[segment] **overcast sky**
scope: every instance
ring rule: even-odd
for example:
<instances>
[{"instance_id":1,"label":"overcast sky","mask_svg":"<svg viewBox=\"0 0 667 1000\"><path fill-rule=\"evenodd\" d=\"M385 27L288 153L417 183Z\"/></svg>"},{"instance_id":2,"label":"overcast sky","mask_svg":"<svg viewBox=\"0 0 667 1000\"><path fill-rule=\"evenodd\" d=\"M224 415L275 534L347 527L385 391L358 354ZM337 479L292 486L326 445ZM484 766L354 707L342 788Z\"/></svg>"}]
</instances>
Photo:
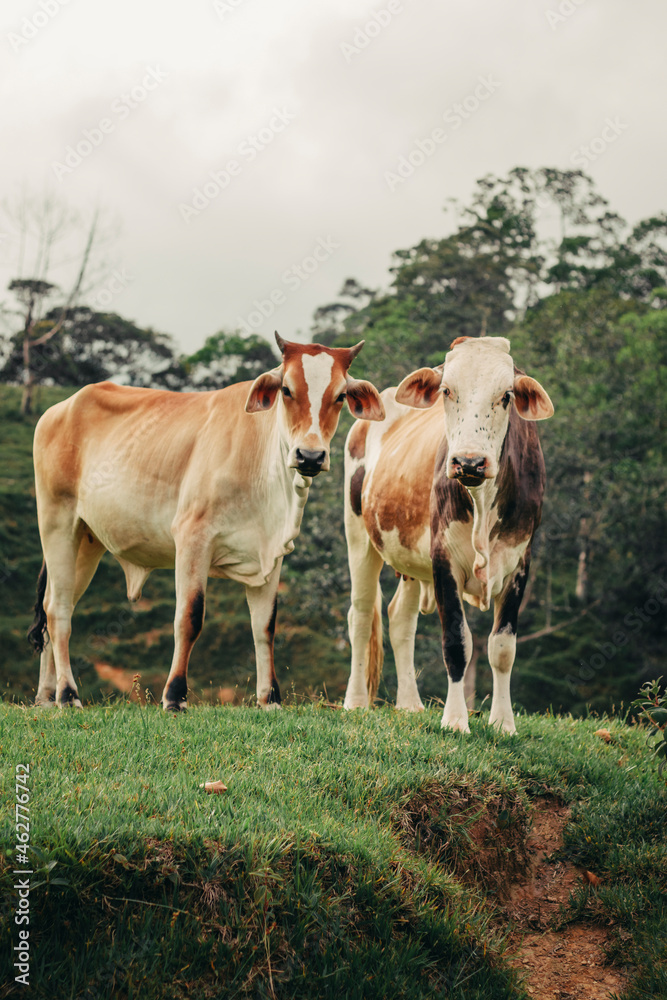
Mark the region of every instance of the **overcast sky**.
<instances>
[{"instance_id":1,"label":"overcast sky","mask_svg":"<svg viewBox=\"0 0 667 1000\"><path fill-rule=\"evenodd\" d=\"M98 285L99 304L174 336L183 350L192 351L217 329L244 326L270 337L275 327L286 339L307 339L313 309L334 299L347 276L374 287L387 286L391 251L448 232L443 206L449 197L469 198L476 177L520 166L585 167L615 210L632 222L665 208L665 38L667 7L652 0L425 0L280 0L67 0L3 0L1 26L2 148L0 191L14 201L25 190L41 193L48 187L85 212L98 202L122 224L111 269ZM2 288L16 272L14 233L0 232Z\"/></svg>"}]
</instances>

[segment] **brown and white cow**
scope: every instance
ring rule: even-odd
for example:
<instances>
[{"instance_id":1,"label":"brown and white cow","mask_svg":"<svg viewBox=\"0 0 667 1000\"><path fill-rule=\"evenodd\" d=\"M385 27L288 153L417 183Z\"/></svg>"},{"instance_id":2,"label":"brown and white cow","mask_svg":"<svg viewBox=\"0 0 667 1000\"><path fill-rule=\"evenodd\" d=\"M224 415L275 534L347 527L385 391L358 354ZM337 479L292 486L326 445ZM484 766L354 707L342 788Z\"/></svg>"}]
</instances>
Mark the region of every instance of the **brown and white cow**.
<instances>
[{"instance_id":1,"label":"brown and white cow","mask_svg":"<svg viewBox=\"0 0 667 1000\"><path fill-rule=\"evenodd\" d=\"M44 561L39 580L35 622L29 635L42 654L36 704L81 705L68 656L72 611L89 584L105 551L113 553L125 572L129 600L136 602L152 569L176 568L175 654L162 699L164 708L176 711L187 706L187 671L191 650L202 629L208 576L229 578L245 585L256 652L258 702L265 706L281 702L273 659L277 590L283 557L293 550L312 478L329 468L329 447L345 400L355 416L376 421L385 417L378 393L370 383L350 378L347 370L364 343L341 350L286 342L275 334L283 358L280 366L254 380L211 392L180 393L103 383L90 385L48 410L37 424L34 442L37 509Z\"/></svg>"},{"instance_id":2,"label":"brown and white cow","mask_svg":"<svg viewBox=\"0 0 667 1000\"><path fill-rule=\"evenodd\" d=\"M422 710L414 669L414 644L418 613L438 608L442 625L442 648L448 675L448 692L441 726L469 732L463 678L472 653L472 638L464 615L462 599L485 611L494 600L494 626L487 646L494 682L490 722L510 733L516 732L510 697L510 675L515 655L517 618L528 572L531 541L540 520L545 480L544 462L534 421L551 417L554 409L544 388L513 366L508 340L498 337L458 338L440 367L419 369L382 395L387 417L376 425L354 424L346 444L346 487L345 518L352 586L349 627L352 650L351 674L345 700L345 708L366 707L376 694L382 663L382 638L380 572L386 562L402 577L389 608L389 631L397 669L397 709Z\"/></svg>"}]
</instances>

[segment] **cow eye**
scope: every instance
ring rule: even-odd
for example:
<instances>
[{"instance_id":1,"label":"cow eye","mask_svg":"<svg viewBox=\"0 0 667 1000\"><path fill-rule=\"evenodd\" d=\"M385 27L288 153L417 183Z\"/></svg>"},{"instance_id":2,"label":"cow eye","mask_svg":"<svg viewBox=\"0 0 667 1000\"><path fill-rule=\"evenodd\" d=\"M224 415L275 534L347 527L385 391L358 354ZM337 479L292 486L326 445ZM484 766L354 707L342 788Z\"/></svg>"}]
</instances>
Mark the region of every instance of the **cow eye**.
<instances>
[{"instance_id":1,"label":"cow eye","mask_svg":"<svg viewBox=\"0 0 667 1000\"><path fill-rule=\"evenodd\" d=\"M511 401L513 394L509 391L504 394L502 398L502 404L504 408L507 408Z\"/></svg>"},{"instance_id":2,"label":"cow eye","mask_svg":"<svg viewBox=\"0 0 667 1000\"><path fill-rule=\"evenodd\" d=\"M346 397L346 393L342 392L336 399L335 403L341 403L341 404L345 401Z\"/></svg>"},{"instance_id":3,"label":"cow eye","mask_svg":"<svg viewBox=\"0 0 667 1000\"><path fill-rule=\"evenodd\" d=\"M445 397L450 397L451 395L451 390L447 387L446 386L442 388L442 392Z\"/></svg>"},{"instance_id":4,"label":"cow eye","mask_svg":"<svg viewBox=\"0 0 667 1000\"><path fill-rule=\"evenodd\" d=\"M292 398L292 394L289 389L285 386L283 386L282 389L282 393L285 398Z\"/></svg>"}]
</instances>

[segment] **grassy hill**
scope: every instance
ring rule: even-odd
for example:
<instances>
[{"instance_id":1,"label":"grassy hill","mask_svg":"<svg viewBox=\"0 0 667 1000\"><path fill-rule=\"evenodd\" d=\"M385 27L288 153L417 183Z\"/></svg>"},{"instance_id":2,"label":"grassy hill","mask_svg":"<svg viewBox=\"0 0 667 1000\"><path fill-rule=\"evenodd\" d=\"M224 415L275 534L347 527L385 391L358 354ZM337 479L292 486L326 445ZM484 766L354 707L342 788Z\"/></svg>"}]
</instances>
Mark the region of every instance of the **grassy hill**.
<instances>
[{"instance_id":1,"label":"grassy hill","mask_svg":"<svg viewBox=\"0 0 667 1000\"><path fill-rule=\"evenodd\" d=\"M29 764L31 858L35 868L30 893L31 996L45 998L317 998L503 1000L545 996L607 997L610 981L624 1000L667 997L667 845L664 825L667 789L647 755L644 731L608 719L609 743L594 734L601 721L522 715L517 739L499 735L476 718L469 738L441 732L436 708L413 717L388 710L348 713L308 705L269 713L247 708L196 708L177 718L130 703L61 713L0 705L2 801L13 802L16 764ZM0 827L1 997L19 995L10 963L15 938L15 817L5 808ZM548 841L543 820L562 816L558 843ZM229 789L223 796L205 794L201 783L221 778ZM564 992L541 992L550 964ZM535 960L539 943L548 943L548 958Z\"/></svg>"}]
</instances>

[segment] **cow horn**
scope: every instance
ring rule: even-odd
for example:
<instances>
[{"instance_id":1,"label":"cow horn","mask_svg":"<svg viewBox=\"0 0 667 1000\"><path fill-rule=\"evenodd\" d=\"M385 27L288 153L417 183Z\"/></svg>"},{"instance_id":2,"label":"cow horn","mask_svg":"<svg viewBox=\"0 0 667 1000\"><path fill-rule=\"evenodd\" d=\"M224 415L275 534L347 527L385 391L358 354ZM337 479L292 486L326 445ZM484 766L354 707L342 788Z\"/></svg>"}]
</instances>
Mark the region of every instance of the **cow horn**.
<instances>
[{"instance_id":1,"label":"cow horn","mask_svg":"<svg viewBox=\"0 0 667 1000\"><path fill-rule=\"evenodd\" d=\"M275 340L282 354L284 354L285 348L287 342L279 335L277 331L274 331Z\"/></svg>"},{"instance_id":2,"label":"cow horn","mask_svg":"<svg viewBox=\"0 0 667 1000\"><path fill-rule=\"evenodd\" d=\"M350 357L350 363L354 360L364 346L365 341L363 340L359 342L359 343L348 349Z\"/></svg>"}]
</instances>

